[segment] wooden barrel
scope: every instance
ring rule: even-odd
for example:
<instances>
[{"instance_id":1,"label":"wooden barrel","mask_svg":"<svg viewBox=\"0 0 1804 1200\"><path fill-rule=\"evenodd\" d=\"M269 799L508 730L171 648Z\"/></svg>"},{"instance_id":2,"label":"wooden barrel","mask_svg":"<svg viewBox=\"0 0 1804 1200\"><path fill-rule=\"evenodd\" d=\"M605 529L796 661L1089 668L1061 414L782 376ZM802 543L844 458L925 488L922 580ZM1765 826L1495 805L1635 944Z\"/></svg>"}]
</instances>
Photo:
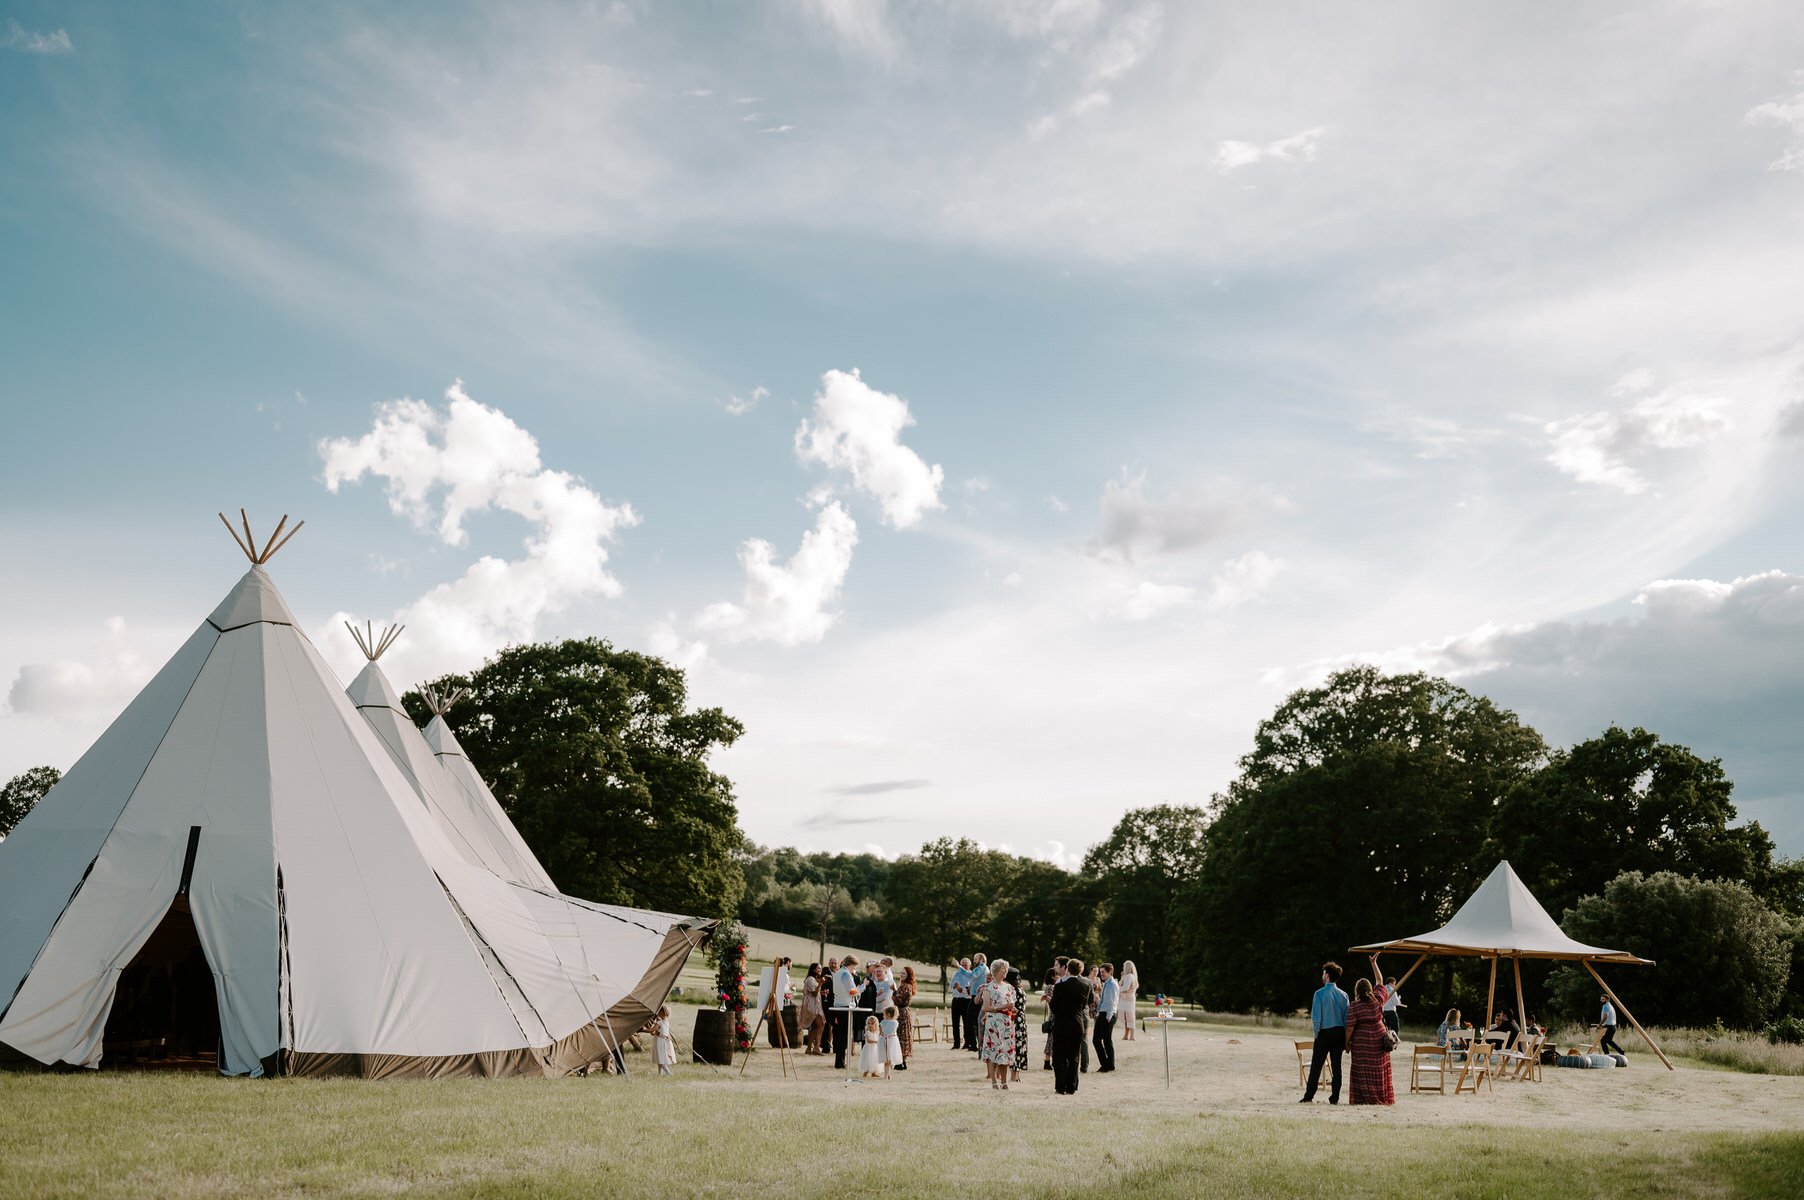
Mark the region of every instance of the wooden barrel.
<instances>
[{"instance_id":1,"label":"wooden barrel","mask_svg":"<svg viewBox=\"0 0 1804 1200\"><path fill-rule=\"evenodd\" d=\"M703 1007L697 1010L692 1045L693 1060L723 1066L731 1065L735 1054L734 1013Z\"/></svg>"},{"instance_id":2,"label":"wooden barrel","mask_svg":"<svg viewBox=\"0 0 1804 1200\"><path fill-rule=\"evenodd\" d=\"M799 1010L797 1006L792 1005L782 1009L782 1025L787 1038L787 1048L796 1049L800 1047Z\"/></svg>"}]
</instances>

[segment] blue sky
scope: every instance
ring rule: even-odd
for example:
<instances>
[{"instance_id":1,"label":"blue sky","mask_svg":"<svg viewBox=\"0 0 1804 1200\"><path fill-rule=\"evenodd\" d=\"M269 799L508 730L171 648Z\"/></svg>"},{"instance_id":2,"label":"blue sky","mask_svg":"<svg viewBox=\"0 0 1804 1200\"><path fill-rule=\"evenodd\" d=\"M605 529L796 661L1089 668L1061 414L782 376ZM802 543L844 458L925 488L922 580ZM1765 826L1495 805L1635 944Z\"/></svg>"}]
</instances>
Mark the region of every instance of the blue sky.
<instances>
[{"instance_id":1,"label":"blue sky","mask_svg":"<svg viewBox=\"0 0 1804 1200\"><path fill-rule=\"evenodd\" d=\"M1353 660L1451 674L1564 743L1633 723L1725 760L1743 809L1804 854L1804 548L1798 526L1804 420L1804 33L1786 4L1530 5L1483 13L1432 6L796 2L761 5L16 5L0 12L0 389L6 449L0 480L0 773L73 760L234 580L241 566L212 513L243 504L263 526L285 511L309 522L272 572L328 658L348 677L356 658L336 618L408 621L387 665L398 682L471 667L506 642L591 633L684 662L696 697L744 718L749 735L719 762L738 782L744 827L761 842L900 851L947 832L1068 862L1132 805L1205 800L1285 693Z\"/></svg>"}]
</instances>

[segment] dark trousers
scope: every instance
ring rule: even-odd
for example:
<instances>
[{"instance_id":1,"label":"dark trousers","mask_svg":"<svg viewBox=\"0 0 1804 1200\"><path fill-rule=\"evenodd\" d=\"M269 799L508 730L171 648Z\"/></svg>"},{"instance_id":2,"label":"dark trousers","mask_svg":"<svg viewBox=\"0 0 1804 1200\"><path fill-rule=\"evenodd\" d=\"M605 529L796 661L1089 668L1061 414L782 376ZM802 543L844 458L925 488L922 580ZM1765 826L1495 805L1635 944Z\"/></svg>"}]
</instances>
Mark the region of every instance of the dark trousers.
<instances>
[{"instance_id":1,"label":"dark trousers","mask_svg":"<svg viewBox=\"0 0 1804 1200\"><path fill-rule=\"evenodd\" d=\"M1056 1022L1052 1036L1052 1057L1055 1079L1055 1093L1060 1094L1076 1094L1079 1082L1079 1053L1084 1044L1082 1026L1074 1022L1068 1023Z\"/></svg>"},{"instance_id":2,"label":"dark trousers","mask_svg":"<svg viewBox=\"0 0 1804 1200\"><path fill-rule=\"evenodd\" d=\"M1331 1060L1331 1103L1338 1103L1342 1085L1342 1062L1346 1041L1346 1032L1344 1026L1325 1029L1315 1036L1307 1087L1303 1100L1312 1100L1316 1093L1324 1061Z\"/></svg>"},{"instance_id":3,"label":"dark trousers","mask_svg":"<svg viewBox=\"0 0 1804 1200\"><path fill-rule=\"evenodd\" d=\"M831 1033L831 1042L837 1069L844 1069L849 1036L849 1021L854 1014L847 1012L828 1013L828 1020ZM1338 1069L1335 1077L1338 1083Z\"/></svg>"},{"instance_id":4,"label":"dark trousers","mask_svg":"<svg viewBox=\"0 0 1804 1200\"><path fill-rule=\"evenodd\" d=\"M1096 1018L1092 1040L1096 1053L1096 1061L1100 1072L1106 1072L1115 1070L1115 1055L1112 1039L1116 1018L1112 1015L1099 1014Z\"/></svg>"},{"instance_id":5,"label":"dark trousers","mask_svg":"<svg viewBox=\"0 0 1804 1200\"><path fill-rule=\"evenodd\" d=\"M982 1005L977 999L973 998L968 1005L965 1015L965 1049L975 1052L981 1049L979 1030L982 1019Z\"/></svg>"},{"instance_id":6,"label":"dark trousers","mask_svg":"<svg viewBox=\"0 0 1804 1200\"><path fill-rule=\"evenodd\" d=\"M1391 1031L1400 1035L1400 1015L1398 1010L1390 1010L1382 1013L1383 1022Z\"/></svg>"},{"instance_id":7,"label":"dark trousers","mask_svg":"<svg viewBox=\"0 0 1804 1200\"><path fill-rule=\"evenodd\" d=\"M967 1012L971 1004L968 998L954 996L951 1001L950 1018L952 1033L952 1048L957 1049L962 1048Z\"/></svg>"},{"instance_id":8,"label":"dark trousers","mask_svg":"<svg viewBox=\"0 0 1804 1200\"><path fill-rule=\"evenodd\" d=\"M1607 1025L1602 1027L1603 1034L1599 1049L1605 1052L1624 1053L1622 1049L1615 1041L1616 1025Z\"/></svg>"}]
</instances>

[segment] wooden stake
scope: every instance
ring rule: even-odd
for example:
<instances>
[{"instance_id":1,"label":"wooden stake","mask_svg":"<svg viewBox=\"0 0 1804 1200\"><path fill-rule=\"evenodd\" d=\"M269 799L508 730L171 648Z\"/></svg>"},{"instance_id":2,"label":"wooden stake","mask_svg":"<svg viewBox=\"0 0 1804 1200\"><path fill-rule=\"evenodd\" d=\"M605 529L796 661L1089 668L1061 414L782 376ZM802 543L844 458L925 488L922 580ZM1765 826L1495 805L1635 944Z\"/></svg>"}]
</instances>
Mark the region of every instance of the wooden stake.
<instances>
[{"instance_id":1,"label":"wooden stake","mask_svg":"<svg viewBox=\"0 0 1804 1200\"><path fill-rule=\"evenodd\" d=\"M1650 1036L1639 1024L1624 1004L1602 979L1589 960L1581 960L1588 971L1598 983L1605 993L1622 1012L1644 1041L1670 1070L1674 1070L1673 1065Z\"/></svg>"},{"instance_id":2,"label":"wooden stake","mask_svg":"<svg viewBox=\"0 0 1804 1200\"><path fill-rule=\"evenodd\" d=\"M1488 1027L1488 1023L1492 1020L1495 1014L1494 1003L1494 998L1497 969L1497 957L1494 953L1491 960L1490 982L1487 994L1487 1006L1483 1017L1484 1027Z\"/></svg>"}]
</instances>

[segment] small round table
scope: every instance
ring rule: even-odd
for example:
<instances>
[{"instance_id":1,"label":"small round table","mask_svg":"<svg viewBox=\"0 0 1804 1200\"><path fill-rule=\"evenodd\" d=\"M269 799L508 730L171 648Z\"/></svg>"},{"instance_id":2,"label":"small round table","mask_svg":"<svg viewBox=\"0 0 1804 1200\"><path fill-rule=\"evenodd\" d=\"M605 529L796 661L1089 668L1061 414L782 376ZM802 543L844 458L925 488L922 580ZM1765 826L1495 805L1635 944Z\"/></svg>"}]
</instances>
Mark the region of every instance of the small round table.
<instances>
[{"instance_id":1,"label":"small round table","mask_svg":"<svg viewBox=\"0 0 1804 1200\"><path fill-rule=\"evenodd\" d=\"M1162 1014L1143 1017L1141 1023L1157 1023L1164 1027L1162 1031L1166 1082L1167 1087L1171 1087L1171 1078L1169 1048L1169 1023L1187 1021L1188 1017L1178 1016L1174 1014L1162 1013Z\"/></svg>"},{"instance_id":2,"label":"small round table","mask_svg":"<svg viewBox=\"0 0 1804 1200\"><path fill-rule=\"evenodd\" d=\"M856 1019L855 1015L847 1018L846 1046L849 1072L856 1072L856 1064L853 1057L857 1044L853 1039L853 1027L852 1022ZM854 1006L848 1007L836 1006L825 1010L830 1013L839 1014L871 1013L875 1010L870 1007L862 1007ZM831 1042L831 1029L829 1029L829 1039Z\"/></svg>"}]
</instances>

